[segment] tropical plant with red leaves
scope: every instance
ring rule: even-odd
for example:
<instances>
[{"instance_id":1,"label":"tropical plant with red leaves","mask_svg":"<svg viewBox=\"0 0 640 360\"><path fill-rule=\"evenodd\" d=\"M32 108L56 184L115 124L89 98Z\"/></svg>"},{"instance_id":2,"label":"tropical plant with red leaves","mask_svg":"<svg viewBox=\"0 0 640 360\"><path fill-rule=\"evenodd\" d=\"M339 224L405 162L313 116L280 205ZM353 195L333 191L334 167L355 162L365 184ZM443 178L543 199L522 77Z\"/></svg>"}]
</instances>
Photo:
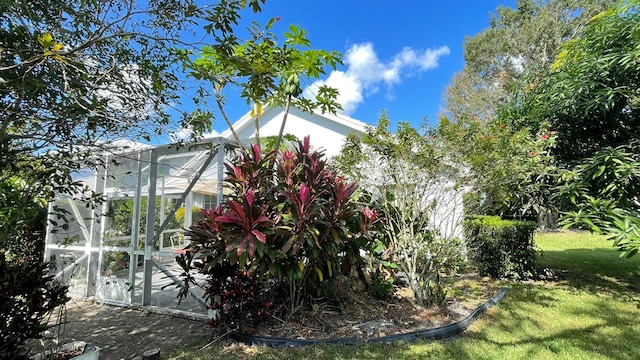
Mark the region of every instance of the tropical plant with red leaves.
<instances>
[{"instance_id":1,"label":"tropical plant with red leaves","mask_svg":"<svg viewBox=\"0 0 640 360\"><path fill-rule=\"evenodd\" d=\"M216 216L215 222L229 224L238 230L236 231L226 231L229 233L235 235L230 237L231 242L227 245L225 252L231 252L236 248L236 255L241 256L245 254L245 250L248 246L248 257L253 258L257 249L260 255L263 251L263 246L266 242L266 236L262 229L270 229L271 220L262 214L262 210L265 206L259 207L260 206L253 207L254 193L252 189L248 189L246 200L241 204L233 200L228 201L228 212L222 215Z\"/></svg>"},{"instance_id":2,"label":"tropical plant with red leaves","mask_svg":"<svg viewBox=\"0 0 640 360\"><path fill-rule=\"evenodd\" d=\"M371 225L380 221L379 213L358 204L354 198L358 185L336 176L328 168L323 152L313 150L308 136L293 149L263 154L255 144L247 154L240 155L234 163L226 164L226 186L232 192L218 209L204 209L202 213L204 218L190 227L191 245L176 259L185 271L185 284L196 283L188 272L195 267L211 276L205 293L213 305L217 290L223 287L222 279L212 274L222 266L233 274L238 271L262 282L263 288L288 295L281 301L291 315L304 304L315 289L320 288L322 283L337 276L344 265L356 266L360 274L366 273L360 250L372 241ZM223 309L236 309L236 306L228 306Z\"/></svg>"}]
</instances>

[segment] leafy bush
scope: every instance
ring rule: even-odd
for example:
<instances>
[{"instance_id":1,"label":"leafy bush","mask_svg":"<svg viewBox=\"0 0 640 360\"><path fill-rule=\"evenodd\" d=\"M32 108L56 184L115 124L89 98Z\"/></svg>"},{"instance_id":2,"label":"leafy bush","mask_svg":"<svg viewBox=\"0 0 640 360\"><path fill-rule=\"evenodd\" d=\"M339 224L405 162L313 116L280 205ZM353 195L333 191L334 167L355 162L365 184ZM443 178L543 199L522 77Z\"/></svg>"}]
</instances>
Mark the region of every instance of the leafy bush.
<instances>
[{"instance_id":1,"label":"leafy bush","mask_svg":"<svg viewBox=\"0 0 640 360\"><path fill-rule=\"evenodd\" d=\"M134 204L134 199L115 199L109 201L109 205L107 214L107 218L110 220L107 224L110 231L121 236L127 236L132 234L132 224ZM178 229L183 227L184 219L184 209L180 207L166 228L168 229ZM143 196L140 201L140 209L146 209L139 215L139 229L146 229L146 223L147 217L145 212L148 207L148 197ZM155 217L154 228L158 229L160 225L161 213L161 197L157 195L155 202ZM171 202L166 202L164 205L166 214L174 206ZM199 208L194 207L194 214L198 213Z\"/></svg>"},{"instance_id":2,"label":"leafy bush","mask_svg":"<svg viewBox=\"0 0 640 360\"><path fill-rule=\"evenodd\" d=\"M535 133L523 128L511 128L505 119L497 119L486 122L472 116L455 122L444 119L440 122L437 137L450 148L452 160L462 164L468 169L463 176L462 181L470 187L464 199L466 213L504 216L509 216L520 219L524 217L537 218L552 225L552 219L546 219L554 209L551 199L554 193L552 185L555 183L556 163L553 153L556 143L556 134L544 128Z\"/></svg>"},{"instance_id":3,"label":"leafy bush","mask_svg":"<svg viewBox=\"0 0 640 360\"><path fill-rule=\"evenodd\" d=\"M463 224L466 239L471 260L477 265L480 274L498 278L512 278L518 280L532 277L536 273L535 256L535 246L533 238L533 234L537 227L535 222L508 220L503 220L496 216L474 216L466 219Z\"/></svg>"},{"instance_id":4,"label":"leafy bush","mask_svg":"<svg viewBox=\"0 0 640 360\"><path fill-rule=\"evenodd\" d=\"M186 210L185 207L181 207L176 210L175 217L175 221L178 225L178 227L183 227L185 223ZM191 210L192 214L192 223L194 223L203 218L202 211L201 213L201 208L197 206L193 206Z\"/></svg>"},{"instance_id":5,"label":"leafy bush","mask_svg":"<svg viewBox=\"0 0 640 360\"><path fill-rule=\"evenodd\" d=\"M0 252L0 315L2 319L0 323L0 359L16 359L25 358L25 342L30 339L39 337L46 328L45 318L54 308L65 303L69 299L66 297L67 287L52 281L54 277L47 275L48 265L37 260L33 261L21 258L9 262L6 258L4 252Z\"/></svg>"},{"instance_id":6,"label":"leafy bush","mask_svg":"<svg viewBox=\"0 0 640 360\"><path fill-rule=\"evenodd\" d=\"M52 281L53 276L47 275L49 264L42 262L45 242L45 228L47 219L46 200L29 192L31 185L21 177L3 177L4 173L0 172L0 254L0 359L17 359L26 358L25 342L29 339L38 338L46 328L45 319L56 306L64 304L68 300L66 296L67 288Z\"/></svg>"},{"instance_id":7,"label":"leafy bush","mask_svg":"<svg viewBox=\"0 0 640 360\"><path fill-rule=\"evenodd\" d=\"M571 227L585 228L593 232L606 235L621 252L621 256L630 257L635 255L640 248L640 217L640 204L637 199L640 191L640 154L637 140L629 144L616 147L607 147L597 152L570 171L566 171L562 177L562 181L558 188L558 197L563 206L564 212L560 223L566 228Z\"/></svg>"},{"instance_id":8,"label":"leafy bush","mask_svg":"<svg viewBox=\"0 0 640 360\"><path fill-rule=\"evenodd\" d=\"M394 281L393 277L386 277L379 272L374 272L372 275L372 284L370 292L375 298L381 299L385 299L392 295L394 291Z\"/></svg>"},{"instance_id":9,"label":"leafy bush","mask_svg":"<svg viewBox=\"0 0 640 360\"><path fill-rule=\"evenodd\" d=\"M361 248L373 248L373 240L369 228L378 221L378 212L360 206L353 198L358 185L345 181L328 170L322 152L312 151L308 136L295 149L263 155L257 145L253 146L250 154L242 154L234 164L226 164L227 170L226 184L232 193L218 209L202 209L203 219L192 225L189 231L192 242L176 260L185 271L185 283L194 284L189 272L198 264L202 272L211 274L210 270L225 264L237 267L237 271L261 282L262 292L286 295L276 300L277 305L287 309L290 316L306 304L315 290L322 288L324 282L334 278L346 267L365 277L365 263L360 253ZM207 297L211 303L220 292L223 279L207 284ZM236 311L237 306L227 306L222 311ZM240 318L239 314L222 314L230 318Z\"/></svg>"},{"instance_id":10,"label":"leafy bush","mask_svg":"<svg viewBox=\"0 0 640 360\"><path fill-rule=\"evenodd\" d=\"M380 228L389 244L388 259L397 265L397 269L405 274L418 304L427 306L441 303L439 272L451 270L460 257L462 248L455 239L461 236L458 229L463 216L457 205L463 188L455 185L460 177L460 168L451 162L447 149L434 139L431 132L423 133L406 123L399 123L394 134L389 129L391 120L383 112L376 127L368 127L365 133L360 136L352 135L348 137L340 155L335 160L336 166L357 181L372 194L371 199L384 213L385 220Z\"/></svg>"},{"instance_id":11,"label":"leafy bush","mask_svg":"<svg viewBox=\"0 0 640 360\"><path fill-rule=\"evenodd\" d=\"M209 300L211 310L217 311L211 320L211 324L216 326L222 323L233 326L249 321L251 325L255 325L262 317L269 316L272 310L272 303L269 299L268 289L254 276L249 275L246 271L242 271L237 264L232 265L226 261L215 265L209 273L208 286L204 296Z\"/></svg>"}]
</instances>

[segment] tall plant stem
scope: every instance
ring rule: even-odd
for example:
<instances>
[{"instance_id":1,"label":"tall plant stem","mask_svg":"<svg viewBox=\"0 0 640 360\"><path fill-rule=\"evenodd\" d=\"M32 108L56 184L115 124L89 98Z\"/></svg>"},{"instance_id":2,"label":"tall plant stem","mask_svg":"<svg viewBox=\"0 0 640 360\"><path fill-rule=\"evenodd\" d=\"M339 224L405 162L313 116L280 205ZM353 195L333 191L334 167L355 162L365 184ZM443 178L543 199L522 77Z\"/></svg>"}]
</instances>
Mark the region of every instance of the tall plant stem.
<instances>
[{"instance_id":1,"label":"tall plant stem","mask_svg":"<svg viewBox=\"0 0 640 360\"><path fill-rule=\"evenodd\" d=\"M260 140L259 121L259 116L255 116L254 119L255 130L255 134L256 144L260 147Z\"/></svg>"},{"instance_id":2,"label":"tall plant stem","mask_svg":"<svg viewBox=\"0 0 640 360\"><path fill-rule=\"evenodd\" d=\"M216 93L215 98L217 106L229 128L230 129L235 140L243 153L244 154L248 154L247 151L242 144L240 139L231 122L226 114L226 113L222 104L221 95L217 94Z\"/></svg>"},{"instance_id":3,"label":"tall plant stem","mask_svg":"<svg viewBox=\"0 0 640 360\"><path fill-rule=\"evenodd\" d=\"M289 111L290 111L290 107L292 100L292 95L288 95L285 107L285 112L284 112L282 121L278 136L276 140L275 145L274 147L275 151L279 151L281 140L282 139Z\"/></svg>"}]
</instances>

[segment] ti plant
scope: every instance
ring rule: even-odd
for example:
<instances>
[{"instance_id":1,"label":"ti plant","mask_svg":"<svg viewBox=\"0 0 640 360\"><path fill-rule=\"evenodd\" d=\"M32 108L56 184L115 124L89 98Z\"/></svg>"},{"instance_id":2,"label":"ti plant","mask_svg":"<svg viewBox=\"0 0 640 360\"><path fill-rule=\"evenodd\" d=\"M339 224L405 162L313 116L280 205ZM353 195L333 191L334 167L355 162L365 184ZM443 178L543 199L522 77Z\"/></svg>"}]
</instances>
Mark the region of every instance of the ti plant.
<instances>
[{"instance_id":1,"label":"ti plant","mask_svg":"<svg viewBox=\"0 0 640 360\"><path fill-rule=\"evenodd\" d=\"M204 219L190 227L191 244L176 258L185 271L185 282L190 285L195 283L189 272L195 267L212 277L221 266L237 269L261 283L260 293L287 294L283 299L275 298L275 305L282 305L290 316L301 308L309 298L324 282L336 278L342 269L356 270L367 281L366 272L360 250L374 247L371 228L381 221L379 212L360 205L355 199L357 184L346 181L329 170L322 152L312 149L309 136L292 149L262 154L258 145L254 145L247 154L241 154L236 162L227 165L226 185L231 192L226 201L216 209L203 209ZM206 292L210 303L219 303L217 292ZM208 288L221 288L208 282Z\"/></svg>"}]
</instances>

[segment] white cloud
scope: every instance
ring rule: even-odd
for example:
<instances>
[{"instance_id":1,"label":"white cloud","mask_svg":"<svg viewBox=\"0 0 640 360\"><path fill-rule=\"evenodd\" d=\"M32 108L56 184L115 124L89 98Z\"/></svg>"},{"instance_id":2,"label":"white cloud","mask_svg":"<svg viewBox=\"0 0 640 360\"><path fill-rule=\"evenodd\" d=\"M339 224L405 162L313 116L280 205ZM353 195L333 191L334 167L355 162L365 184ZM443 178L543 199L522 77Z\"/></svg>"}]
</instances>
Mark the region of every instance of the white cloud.
<instances>
[{"instance_id":1,"label":"white cloud","mask_svg":"<svg viewBox=\"0 0 640 360\"><path fill-rule=\"evenodd\" d=\"M188 138L193 134L193 130L190 126L186 126L174 131L169 131L170 139L173 142L183 140Z\"/></svg>"},{"instance_id":2,"label":"white cloud","mask_svg":"<svg viewBox=\"0 0 640 360\"><path fill-rule=\"evenodd\" d=\"M432 49L416 50L406 47L391 60L387 62L380 61L375 52L372 43L354 44L346 53L344 60L347 67L346 71L334 71L324 80L318 80L305 89L304 96L310 98L319 86L326 85L338 89L340 93L337 100L343 107L343 112L350 115L366 97L379 92L381 86L386 87L386 96L391 99L393 86L401 83L404 77L416 76L426 71L436 68L441 57L447 55L451 52L447 46Z\"/></svg>"},{"instance_id":3,"label":"white cloud","mask_svg":"<svg viewBox=\"0 0 640 360\"><path fill-rule=\"evenodd\" d=\"M205 138L220 137L221 135L221 133L213 129L212 128L211 132L206 133L202 136Z\"/></svg>"},{"instance_id":4,"label":"white cloud","mask_svg":"<svg viewBox=\"0 0 640 360\"><path fill-rule=\"evenodd\" d=\"M337 101L342 105L344 113L348 114L353 112L359 103L363 101L362 89L363 87L362 83L356 78L348 75L341 71L333 71L326 80L318 80L304 90L303 96L311 99L314 95L314 91L319 87L325 85L339 90Z\"/></svg>"}]
</instances>

